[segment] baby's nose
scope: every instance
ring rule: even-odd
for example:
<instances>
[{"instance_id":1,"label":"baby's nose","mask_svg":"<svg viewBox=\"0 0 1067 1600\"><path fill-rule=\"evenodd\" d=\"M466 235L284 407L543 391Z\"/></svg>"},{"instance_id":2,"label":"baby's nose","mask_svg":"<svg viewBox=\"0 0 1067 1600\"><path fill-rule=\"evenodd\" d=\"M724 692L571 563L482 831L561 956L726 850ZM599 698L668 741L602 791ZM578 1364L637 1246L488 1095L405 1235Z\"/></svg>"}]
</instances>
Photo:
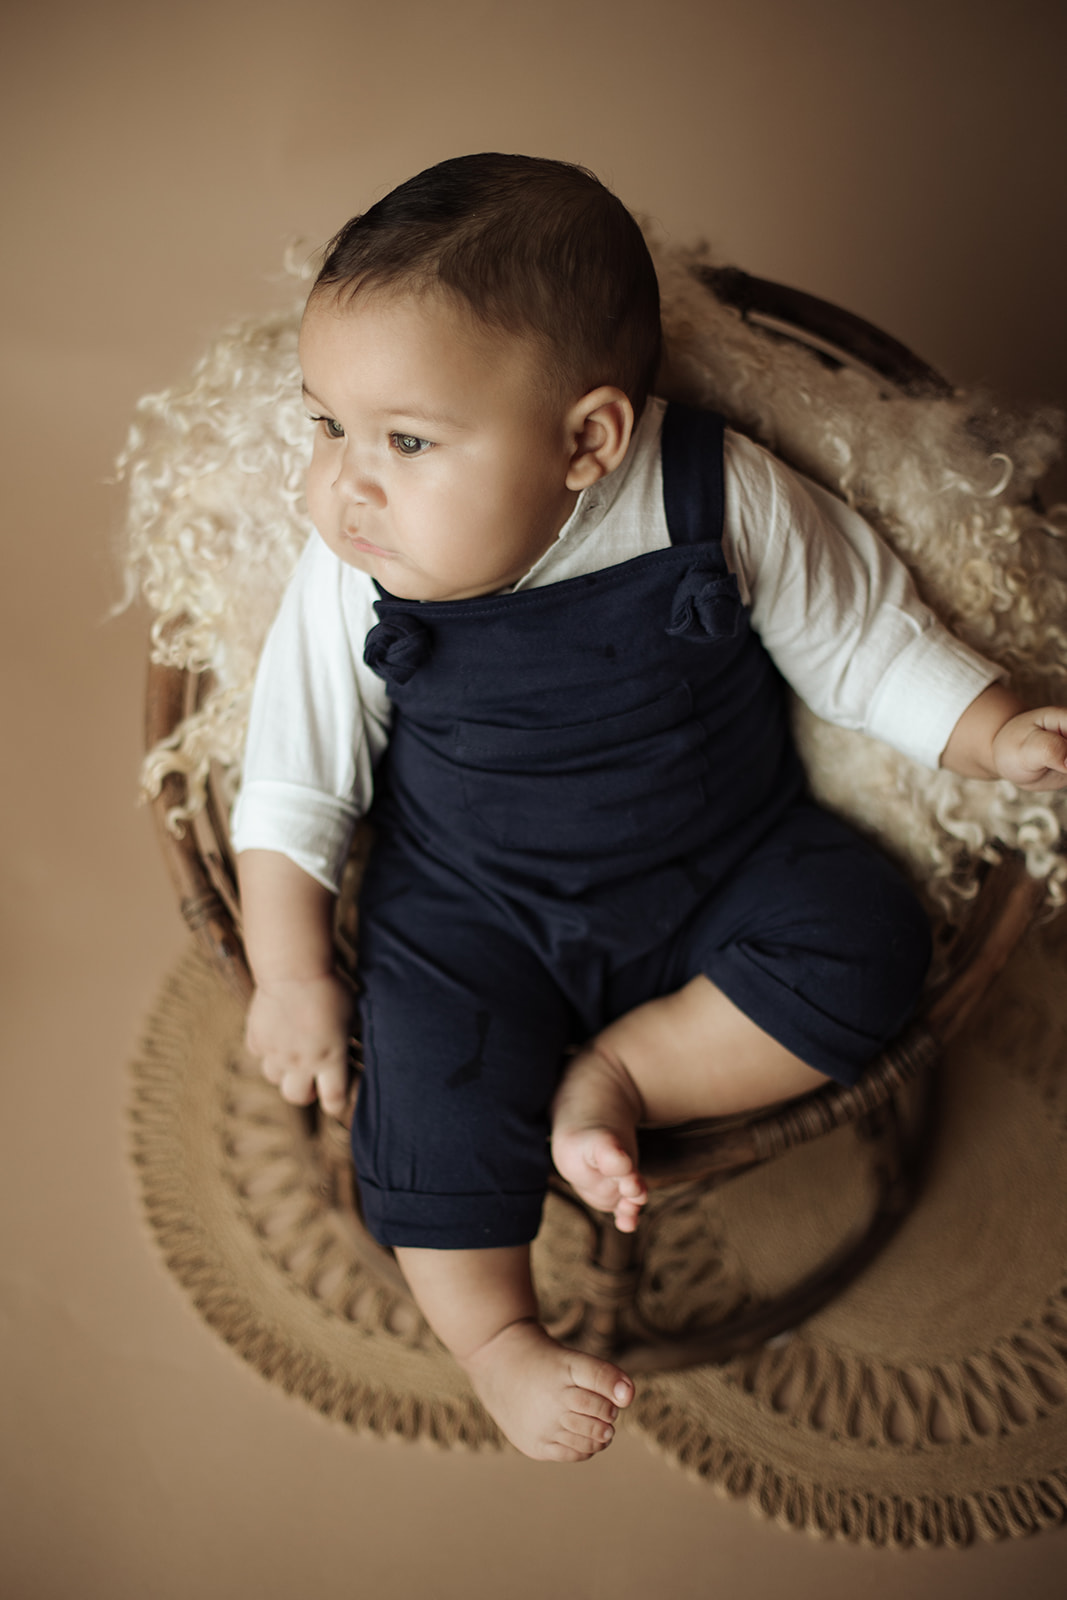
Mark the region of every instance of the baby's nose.
<instances>
[{"instance_id":1,"label":"baby's nose","mask_svg":"<svg viewBox=\"0 0 1067 1600\"><path fill-rule=\"evenodd\" d=\"M385 504L385 494L379 479L370 464L357 457L354 452L346 452L335 481L335 488L345 498L355 503L363 503L380 506Z\"/></svg>"}]
</instances>

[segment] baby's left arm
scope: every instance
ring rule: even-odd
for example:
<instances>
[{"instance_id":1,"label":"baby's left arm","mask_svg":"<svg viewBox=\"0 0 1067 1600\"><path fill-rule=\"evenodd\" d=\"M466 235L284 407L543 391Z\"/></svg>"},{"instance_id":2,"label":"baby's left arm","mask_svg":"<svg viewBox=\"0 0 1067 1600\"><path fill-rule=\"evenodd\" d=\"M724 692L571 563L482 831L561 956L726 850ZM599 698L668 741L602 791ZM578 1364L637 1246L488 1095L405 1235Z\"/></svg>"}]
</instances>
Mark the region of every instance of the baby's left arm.
<instances>
[{"instance_id":1,"label":"baby's left arm","mask_svg":"<svg viewBox=\"0 0 1067 1600\"><path fill-rule=\"evenodd\" d=\"M1067 709L1056 706L1027 710L1020 698L1002 684L991 684L968 706L956 724L941 756L941 766L966 777L1007 780L1024 790L1055 790L1067 787Z\"/></svg>"}]
</instances>

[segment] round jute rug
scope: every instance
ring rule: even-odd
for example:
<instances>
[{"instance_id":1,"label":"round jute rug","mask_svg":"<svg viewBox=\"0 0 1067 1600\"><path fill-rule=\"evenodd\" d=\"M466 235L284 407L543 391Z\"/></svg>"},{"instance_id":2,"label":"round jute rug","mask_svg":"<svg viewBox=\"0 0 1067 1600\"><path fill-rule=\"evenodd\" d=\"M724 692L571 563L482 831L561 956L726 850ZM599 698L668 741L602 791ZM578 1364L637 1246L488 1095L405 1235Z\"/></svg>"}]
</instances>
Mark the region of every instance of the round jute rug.
<instances>
[{"instance_id":1,"label":"round jute rug","mask_svg":"<svg viewBox=\"0 0 1067 1600\"><path fill-rule=\"evenodd\" d=\"M687 1470L786 1526L877 1546L938 1545L1022 1536L1067 1518L1067 930L1059 923L1029 936L976 1021L945 1059L942 1117L925 1194L892 1243L853 1287L797 1331L727 1365L642 1377L626 1421ZM286 1106L241 1050L242 1010L193 951L165 982L133 1072L133 1149L148 1217L168 1265L209 1324L262 1374L330 1416L363 1430L478 1448L502 1443L457 1369L404 1298L364 1264L343 1216L331 1211L304 1114ZM865 1184L847 1129L730 1184L666 1228L648 1290L668 1316L696 1290L728 1309L772 1290L846 1231ZM534 1260L547 1316L565 1304L575 1241L567 1207L550 1199Z\"/></svg>"}]
</instances>

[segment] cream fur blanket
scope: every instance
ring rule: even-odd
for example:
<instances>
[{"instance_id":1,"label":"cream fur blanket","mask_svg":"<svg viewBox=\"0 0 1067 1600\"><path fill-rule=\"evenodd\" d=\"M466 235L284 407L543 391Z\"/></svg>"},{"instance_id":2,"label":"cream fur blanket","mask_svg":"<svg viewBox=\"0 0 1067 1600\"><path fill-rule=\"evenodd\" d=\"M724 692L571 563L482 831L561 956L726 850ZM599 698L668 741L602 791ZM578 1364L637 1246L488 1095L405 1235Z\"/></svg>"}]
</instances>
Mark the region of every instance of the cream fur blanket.
<instances>
[{"instance_id":1,"label":"cream fur blanket","mask_svg":"<svg viewBox=\"0 0 1067 1600\"><path fill-rule=\"evenodd\" d=\"M1042 514L1032 503L1033 488L1058 454L1062 418L1049 410L1018 416L977 393L925 400L902 397L862 369L832 370L812 352L762 331L719 302L691 274L699 253L663 248L653 244L662 286L667 355L663 394L710 407L855 506L876 526L914 573L922 596L959 636L1007 669L1014 684L1037 704L1067 700L1067 505ZM186 383L141 401L119 468L130 488L126 564L128 599L140 592L153 610L152 651L164 663L212 673L212 692L172 739L148 755L142 776L151 795L170 770L186 775L189 799L173 825L202 807L209 768L216 763L226 794L235 793L256 660L289 573L310 531L302 483L312 438L300 397L296 350L298 310L233 328L217 340ZM1031 873L1046 879L1050 904L1065 900L1067 796L1023 795L1008 783L986 784L927 771L874 740L827 725L797 705L797 739L819 798L880 837L907 864L940 914L953 923L976 888L979 865L1005 845L1023 850Z\"/></svg>"}]
</instances>

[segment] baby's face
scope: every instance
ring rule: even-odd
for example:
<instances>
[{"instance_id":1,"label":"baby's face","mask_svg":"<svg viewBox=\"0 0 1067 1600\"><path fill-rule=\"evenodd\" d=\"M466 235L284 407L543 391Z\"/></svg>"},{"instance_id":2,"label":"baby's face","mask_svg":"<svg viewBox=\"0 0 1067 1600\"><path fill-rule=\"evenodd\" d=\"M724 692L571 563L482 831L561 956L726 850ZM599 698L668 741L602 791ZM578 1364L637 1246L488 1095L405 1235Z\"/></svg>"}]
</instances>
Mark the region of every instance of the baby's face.
<instances>
[{"instance_id":1,"label":"baby's face","mask_svg":"<svg viewBox=\"0 0 1067 1600\"><path fill-rule=\"evenodd\" d=\"M310 514L321 537L342 561L368 573L399 598L446 601L494 592L514 584L552 543L578 498L566 483L572 448L563 402L554 402L532 346L476 325L440 296L413 297L370 292L341 304L328 292L311 297L299 337L305 401L317 426L306 490Z\"/></svg>"}]
</instances>

